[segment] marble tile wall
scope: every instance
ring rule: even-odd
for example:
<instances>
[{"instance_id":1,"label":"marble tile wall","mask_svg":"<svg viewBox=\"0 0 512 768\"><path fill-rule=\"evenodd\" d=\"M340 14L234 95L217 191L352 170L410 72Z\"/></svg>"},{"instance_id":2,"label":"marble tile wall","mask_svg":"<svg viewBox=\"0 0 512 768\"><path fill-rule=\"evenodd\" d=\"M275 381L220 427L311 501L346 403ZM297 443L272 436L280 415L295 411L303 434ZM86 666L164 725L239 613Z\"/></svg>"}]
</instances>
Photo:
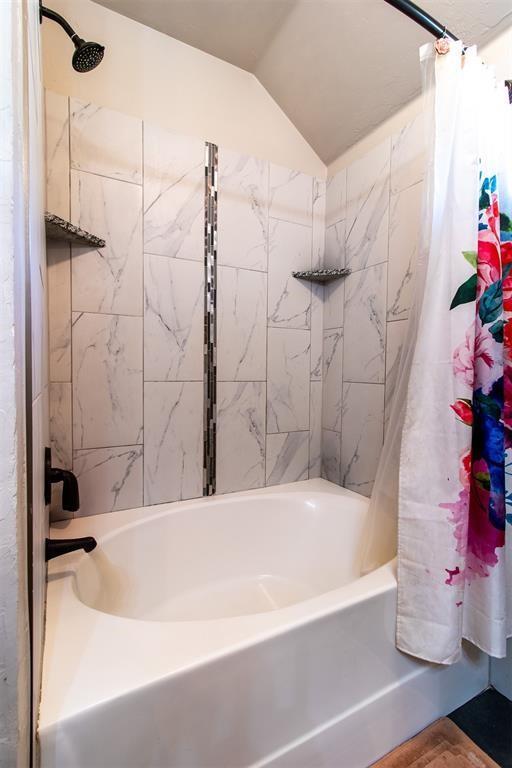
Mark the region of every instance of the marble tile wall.
<instances>
[{"instance_id":1,"label":"marble tile wall","mask_svg":"<svg viewBox=\"0 0 512 768\"><path fill-rule=\"evenodd\" d=\"M53 244L49 250L50 404L51 439L56 463L74 470L81 486L81 515L202 496L204 249L204 140L175 135L129 116L51 92L46 93L48 209L106 239L104 250ZM224 493L321 475L323 290L292 278L291 271L320 265L324 256L326 182L220 147L219 152L219 187L218 206L217 493ZM64 516L54 502L53 517Z\"/></svg>"},{"instance_id":2,"label":"marble tile wall","mask_svg":"<svg viewBox=\"0 0 512 768\"><path fill-rule=\"evenodd\" d=\"M48 250L50 363L50 427L54 464L73 469L79 479L82 503L79 514L91 514L141 505L143 501L143 305L143 204L142 121L56 93L46 92L47 155L47 206L49 210L104 238L107 246L98 250L52 243ZM57 492L51 502L54 518L63 516Z\"/></svg>"},{"instance_id":3,"label":"marble tile wall","mask_svg":"<svg viewBox=\"0 0 512 768\"><path fill-rule=\"evenodd\" d=\"M223 493L320 476L370 495L389 414L412 294L413 267L420 225L424 164L420 118L325 182L259 159L219 147L218 238L218 352L217 491ZM105 238L107 245L103 250L52 245L49 250L50 404L52 443L60 464L76 470L84 493L81 515L202 495L204 141L176 135L123 114L47 92L48 209ZM323 266L351 268L351 276L323 287L291 278L292 270Z\"/></svg>"},{"instance_id":4,"label":"marble tile wall","mask_svg":"<svg viewBox=\"0 0 512 768\"><path fill-rule=\"evenodd\" d=\"M424 174L423 127L420 116L397 134L388 139L327 181L326 206L325 266L348 266L352 273L344 280L326 286L323 313L324 372L322 398L322 436L321 459L323 477L367 496L371 494L397 378L398 367L412 296L413 264L416 256L421 222L422 185Z\"/></svg>"}]
</instances>

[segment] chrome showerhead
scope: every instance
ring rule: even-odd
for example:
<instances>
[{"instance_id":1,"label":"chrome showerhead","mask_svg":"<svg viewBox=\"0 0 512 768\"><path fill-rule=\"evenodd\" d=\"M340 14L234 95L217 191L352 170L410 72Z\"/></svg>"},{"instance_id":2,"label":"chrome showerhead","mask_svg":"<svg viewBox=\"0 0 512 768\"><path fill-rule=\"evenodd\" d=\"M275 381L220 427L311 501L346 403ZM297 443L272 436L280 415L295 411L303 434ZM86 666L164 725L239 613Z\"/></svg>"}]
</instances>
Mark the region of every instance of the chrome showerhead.
<instances>
[{"instance_id":1,"label":"chrome showerhead","mask_svg":"<svg viewBox=\"0 0 512 768\"><path fill-rule=\"evenodd\" d=\"M78 72L89 72L100 64L104 56L105 47L95 42L87 42L75 35L72 39L76 48L72 58L72 67Z\"/></svg>"},{"instance_id":2,"label":"chrome showerhead","mask_svg":"<svg viewBox=\"0 0 512 768\"><path fill-rule=\"evenodd\" d=\"M46 17L56 22L61 26L71 39L75 46L75 50L72 60L72 65L75 70L80 73L89 72L100 64L104 56L105 47L95 42L88 42L79 37L70 25L61 15L54 11L43 6L40 0L40 18Z\"/></svg>"}]
</instances>

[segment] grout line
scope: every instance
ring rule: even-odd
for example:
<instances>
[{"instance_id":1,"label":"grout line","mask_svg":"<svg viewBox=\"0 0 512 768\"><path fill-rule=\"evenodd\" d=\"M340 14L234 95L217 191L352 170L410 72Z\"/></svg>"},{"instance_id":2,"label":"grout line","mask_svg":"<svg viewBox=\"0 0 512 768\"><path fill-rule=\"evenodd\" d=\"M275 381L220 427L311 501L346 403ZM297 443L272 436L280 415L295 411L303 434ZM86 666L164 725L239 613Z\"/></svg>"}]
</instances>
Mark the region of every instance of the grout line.
<instances>
[{"instance_id":1,"label":"grout line","mask_svg":"<svg viewBox=\"0 0 512 768\"><path fill-rule=\"evenodd\" d=\"M100 178L104 178L110 180L127 184L137 187L143 187L143 182L136 182L125 179L121 179L117 177L111 176L104 173L100 173L96 171L91 171L86 169L74 167L70 161L70 172L83 173ZM141 210L144 212L144 209Z\"/></svg>"},{"instance_id":2,"label":"grout line","mask_svg":"<svg viewBox=\"0 0 512 768\"><path fill-rule=\"evenodd\" d=\"M347 275L344 281L352 276L373 268L379 266L389 263L387 258L384 260L382 260L374 264L368 265L356 269L352 269L350 266L346 267L351 270L349 275ZM387 296L386 299L387 302Z\"/></svg>"},{"instance_id":3,"label":"grout line","mask_svg":"<svg viewBox=\"0 0 512 768\"><path fill-rule=\"evenodd\" d=\"M287 430L279 432L274 432L266 433L266 437L278 435L299 434L307 434L309 433L309 429L296 429L292 430Z\"/></svg>"},{"instance_id":4,"label":"grout line","mask_svg":"<svg viewBox=\"0 0 512 768\"><path fill-rule=\"evenodd\" d=\"M194 384L201 383L205 380L201 378L202 379L189 379L183 380L179 379L171 379L167 380L159 379L144 379L143 382L145 384L174 384L178 385L187 384ZM233 382L236 383L245 383L243 382Z\"/></svg>"},{"instance_id":5,"label":"grout line","mask_svg":"<svg viewBox=\"0 0 512 768\"><path fill-rule=\"evenodd\" d=\"M220 383L244 384L253 383L264 383L267 379L257 378L243 379L221 378L217 377L217 382Z\"/></svg>"},{"instance_id":6,"label":"grout line","mask_svg":"<svg viewBox=\"0 0 512 768\"><path fill-rule=\"evenodd\" d=\"M75 453L74 434L75 400L73 366L74 361L73 346L73 273L72 246L69 242L68 249L69 278L68 282L69 288L69 335L70 357L71 408L70 438L71 452L70 462L71 464L70 470L74 472L74 457ZM68 213L70 222L72 214L72 191L71 176L72 160L71 137L71 99L67 95L68 125L68 182L69 200ZM72 518L76 518L76 512L71 513Z\"/></svg>"},{"instance_id":7,"label":"grout line","mask_svg":"<svg viewBox=\"0 0 512 768\"><path fill-rule=\"evenodd\" d=\"M269 357L268 353L269 345L269 328L268 324L269 310L269 281L267 278L266 285L266 315L265 319L266 331L266 372L265 395L265 422L264 445L265 488L267 485L267 441L269 394L269 388L268 384L269 378ZM270 261L270 192L271 188L270 181L270 164L268 162L267 171L266 217L266 257L267 275L269 271Z\"/></svg>"},{"instance_id":8,"label":"grout line","mask_svg":"<svg viewBox=\"0 0 512 768\"><path fill-rule=\"evenodd\" d=\"M383 387L385 386L385 382L376 382L358 381L354 380L344 379L343 383L346 384L352 384L365 385Z\"/></svg>"},{"instance_id":9,"label":"grout line","mask_svg":"<svg viewBox=\"0 0 512 768\"><path fill-rule=\"evenodd\" d=\"M204 266L204 259L195 259L187 257L175 256L170 255L166 254L161 254L150 251L143 248L143 256L152 256L182 262L187 262Z\"/></svg>"},{"instance_id":10,"label":"grout line","mask_svg":"<svg viewBox=\"0 0 512 768\"><path fill-rule=\"evenodd\" d=\"M116 312L101 312L89 310L72 309L72 314L89 315L96 315L112 317L121 317L139 319L144 319L144 313L138 315Z\"/></svg>"},{"instance_id":11,"label":"grout line","mask_svg":"<svg viewBox=\"0 0 512 768\"><path fill-rule=\"evenodd\" d=\"M73 456L78 453L82 451L103 450L108 450L126 448L143 448L144 446L143 442L139 443L125 443L118 445L98 446L88 447L84 447L78 448L73 450Z\"/></svg>"},{"instance_id":12,"label":"grout line","mask_svg":"<svg viewBox=\"0 0 512 768\"><path fill-rule=\"evenodd\" d=\"M269 215L269 222L273 221L291 224L291 225L295 225L311 230L312 228L312 224L305 224L301 222L294 221L290 221L290 220Z\"/></svg>"},{"instance_id":13,"label":"grout line","mask_svg":"<svg viewBox=\"0 0 512 768\"><path fill-rule=\"evenodd\" d=\"M224 264L218 261L218 269L225 269L223 268L238 270L242 270L247 272L251 272L257 274L261 274L268 275L267 269L263 270L259 270L252 268L241 266L229 264Z\"/></svg>"},{"instance_id":14,"label":"grout line","mask_svg":"<svg viewBox=\"0 0 512 768\"><path fill-rule=\"evenodd\" d=\"M145 435L145 347L145 281L146 277L145 270L144 244L145 238L145 219L144 215L145 205L145 161L144 156L145 134L145 121L142 119L141 132L141 172L142 176L141 195L141 249L142 291L142 397L142 444L143 448L142 459L142 505L145 506L146 502L145 463L146 454L144 449Z\"/></svg>"},{"instance_id":15,"label":"grout line","mask_svg":"<svg viewBox=\"0 0 512 768\"><path fill-rule=\"evenodd\" d=\"M390 139L389 146L389 172L388 195L387 220L387 258L388 266L386 270L385 314L383 326L384 362L384 397L382 417L382 428L381 441L383 446L385 437L385 417L387 366L387 319L389 296L389 261L391 205L391 179L392 149L392 142ZM375 475L378 470L376 468Z\"/></svg>"}]
</instances>

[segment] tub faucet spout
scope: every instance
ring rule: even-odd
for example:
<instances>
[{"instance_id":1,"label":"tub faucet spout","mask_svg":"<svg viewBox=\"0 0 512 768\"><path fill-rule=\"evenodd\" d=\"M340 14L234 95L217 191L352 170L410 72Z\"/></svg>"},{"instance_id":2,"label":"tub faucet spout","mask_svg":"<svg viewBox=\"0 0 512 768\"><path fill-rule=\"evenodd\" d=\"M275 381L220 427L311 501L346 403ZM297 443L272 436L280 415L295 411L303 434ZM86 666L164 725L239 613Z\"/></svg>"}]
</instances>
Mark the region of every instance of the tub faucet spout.
<instances>
[{"instance_id":1,"label":"tub faucet spout","mask_svg":"<svg viewBox=\"0 0 512 768\"><path fill-rule=\"evenodd\" d=\"M45 557L46 561L67 553L81 549L87 552L91 552L97 545L96 540L92 537L80 537L82 538L66 539L52 539L46 538L45 543Z\"/></svg>"}]
</instances>

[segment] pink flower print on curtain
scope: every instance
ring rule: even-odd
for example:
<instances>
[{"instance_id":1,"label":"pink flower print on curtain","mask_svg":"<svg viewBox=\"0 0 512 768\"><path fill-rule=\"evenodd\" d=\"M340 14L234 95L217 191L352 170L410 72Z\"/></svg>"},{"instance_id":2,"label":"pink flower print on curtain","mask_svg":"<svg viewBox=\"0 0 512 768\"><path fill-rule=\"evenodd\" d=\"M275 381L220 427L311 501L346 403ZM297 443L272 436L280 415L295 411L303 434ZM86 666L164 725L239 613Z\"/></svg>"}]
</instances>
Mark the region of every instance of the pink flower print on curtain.
<instances>
[{"instance_id":1,"label":"pink flower print on curtain","mask_svg":"<svg viewBox=\"0 0 512 768\"><path fill-rule=\"evenodd\" d=\"M505 433L507 428L504 417L504 316L503 283L510 279L509 274L512 264L502 263L499 224L499 209L496 176L483 177L481 182L477 253L463 253L465 259L474 265L475 273L459 287L452 301L451 310L467 302L475 301L475 322L466 334L465 341L455 349L453 357L453 371L455 379L473 386L473 403L467 403L463 418L458 400L452 407L458 418L472 430L471 451L461 459L461 476L462 486L457 502L444 502L439 505L450 511L450 521L453 525L457 553L465 558L465 568L447 566L446 584L459 586L474 579L487 577L490 569L498 563L499 551L505 545ZM471 342L474 337L474 347L472 355Z\"/></svg>"}]
</instances>

